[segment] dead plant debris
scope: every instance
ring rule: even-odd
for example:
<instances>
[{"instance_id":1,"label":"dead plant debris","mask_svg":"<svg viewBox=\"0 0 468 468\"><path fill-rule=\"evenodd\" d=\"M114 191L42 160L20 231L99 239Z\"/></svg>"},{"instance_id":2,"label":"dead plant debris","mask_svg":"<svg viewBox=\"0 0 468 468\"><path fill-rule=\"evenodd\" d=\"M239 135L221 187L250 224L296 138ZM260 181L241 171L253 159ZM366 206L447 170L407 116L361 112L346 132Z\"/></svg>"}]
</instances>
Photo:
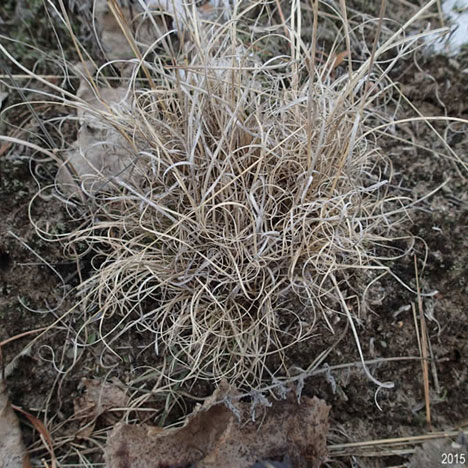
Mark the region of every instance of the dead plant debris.
<instances>
[{"instance_id":1,"label":"dead plant debris","mask_svg":"<svg viewBox=\"0 0 468 468\"><path fill-rule=\"evenodd\" d=\"M329 408L321 399L304 397L299 405L294 398L271 402L271 406L262 406L257 412L255 421L252 421L251 403L238 402L234 404L235 412L223 403L212 403L216 398L211 398L202 407L189 417L184 427L176 429L167 429L142 425L118 424L109 437L106 448L105 455L108 468L157 468L183 466L191 466L199 468L213 468L221 466L228 468L247 468L262 460L288 460L294 468L308 468L319 467L327 456L326 441L328 429L328 416Z\"/></svg>"},{"instance_id":2,"label":"dead plant debris","mask_svg":"<svg viewBox=\"0 0 468 468\"><path fill-rule=\"evenodd\" d=\"M0 468L26 468L30 466L29 459L24 446L19 421L9 401L6 384L0 378Z\"/></svg>"},{"instance_id":3,"label":"dead plant debris","mask_svg":"<svg viewBox=\"0 0 468 468\"><path fill-rule=\"evenodd\" d=\"M112 408L124 408L128 403L128 398L125 391L117 386L119 383L104 382L93 379L83 379L83 384L85 387L85 392L83 396L76 399L74 404L76 417L92 419L101 415ZM121 388L124 385L120 384Z\"/></svg>"}]
</instances>

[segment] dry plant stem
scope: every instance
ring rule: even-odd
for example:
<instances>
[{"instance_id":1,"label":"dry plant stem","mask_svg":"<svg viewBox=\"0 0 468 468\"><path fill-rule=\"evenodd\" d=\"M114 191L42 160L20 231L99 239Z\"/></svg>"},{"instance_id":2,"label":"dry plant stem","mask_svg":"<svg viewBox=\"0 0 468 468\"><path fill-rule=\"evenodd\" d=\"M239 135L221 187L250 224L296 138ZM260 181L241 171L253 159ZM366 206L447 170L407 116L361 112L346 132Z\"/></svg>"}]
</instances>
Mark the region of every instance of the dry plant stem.
<instances>
[{"instance_id":1,"label":"dry plant stem","mask_svg":"<svg viewBox=\"0 0 468 468\"><path fill-rule=\"evenodd\" d=\"M47 327L43 327L36 329L27 331L14 336L7 339L1 342L0 343L0 348L1 348L7 344L16 340L32 334L37 333L43 331L47 329Z\"/></svg>"},{"instance_id":2,"label":"dry plant stem","mask_svg":"<svg viewBox=\"0 0 468 468\"><path fill-rule=\"evenodd\" d=\"M281 4L281 0L275 0L280 17L283 27L285 35L285 37L286 37L291 40L290 34L288 29L286 25L286 20ZM293 47L292 44L292 40L291 43L291 47ZM291 50L291 54L292 52L294 50Z\"/></svg>"},{"instance_id":3,"label":"dry plant stem","mask_svg":"<svg viewBox=\"0 0 468 468\"><path fill-rule=\"evenodd\" d=\"M124 35L133 51L135 55L140 61L141 67L146 77L151 88L154 90L155 88L151 75L148 70L143 60L143 58L135 42L134 37L127 23L124 15L119 5L116 0L108 0L110 8Z\"/></svg>"},{"instance_id":4,"label":"dry plant stem","mask_svg":"<svg viewBox=\"0 0 468 468\"><path fill-rule=\"evenodd\" d=\"M431 414L430 399L429 376L429 371L428 343L427 345L428 339L427 330L421 295L420 292L419 278L417 262L417 258L415 255L414 257L415 275L416 281L418 304L418 309L420 318L421 330L421 362L423 375L424 389L426 413L426 422L429 428L431 428Z\"/></svg>"},{"instance_id":5,"label":"dry plant stem","mask_svg":"<svg viewBox=\"0 0 468 468\"><path fill-rule=\"evenodd\" d=\"M317 368L320 363L324 360L329 353L328 350L315 360L319 362L315 365L315 361L307 370L300 369L295 367L291 369L300 373L291 377L280 379L274 384L258 388L257 391L262 393L273 392L279 388L277 387L294 383L299 385L300 382L311 377L321 376L331 371L338 371L348 369L355 367L359 368L364 366L368 367L375 364L381 364L387 362L392 362L421 361L420 356L413 356L389 358L382 358L363 361L365 362L360 361L324 367L325 368ZM235 399L247 398L252 396L251 392L239 394Z\"/></svg>"},{"instance_id":6,"label":"dry plant stem","mask_svg":"<svg viewBox=\"0 0 468 468\"><path fill-rule=\"evenodd\" d=\"M393 388L394 384L391 382L382 383L373 377L366 366L364 356L361 348L358 334L351 314L338 284L334 275L331 278L338 294L342 307L345 312L352 330L355 341L361 360L364 372L370 380L380 387L385 388Z\"/></svg>"},{"instance_id":7,"label":"dry plant stem","mask_svg":"<svg viewBox=\"0 0 468 468\"><path fill-rule=\"evenodd\" d=\"M59 0L59 5L69 33L72 39L74 46L79 58L81 63L84 64L84 69L88 79L95 91L97 96L99 96L99 90L92 77L88 67L88 62L83 56L82 49L76 36L73 31L69 17L67 11L63 2L63 0ZM47 0L48 3L52 5L52 8L56 9L51 1L52 0ZM86 53L88 61L89 60L92 58ZM86 52L86 49L83 50Z\"/></svg>"},{"instance_id":8,"label":"dry plant stem","mask_svg":"<svg viewBox=\"0 0 468 468\"><path fill-rule=\"evenodd\" d=\"M47 330L47 326L42 328L38 328L35 330L30 330L11 337L4 340L0 342L0 367L2 375L1 380L5 380L5 367L3 364L3 347L7 344L25 337L26 336L33 335L34 333L38 333L42 331Z\"/></svg>"},{"instance_id":9,"label":"dry plant stem","mask_svg":"<svg viewBox=\"0 0 468 468\"><path fill-rule=\"evenodd\" d=\"M26 105L28 110L34 118L39 126L47 141L51 149L55 147L53 139L47 129L44 125L42 121L37 114L34 108L26 97L22 89L18 84L8 70L9 69L5 67L3 59L0 56L0 64L2 68L6 71L9 76L10 81L12 82L16 90L19 94L22 100L22 102Z\"/></svg>"},{"instance_id":10,"label":"dry plant stem","mask_svg":"<svg viewBox=\"0 0 468 468\"><path fill-rule=\"evenodd\" d=\"M318 8L319 10L318 0L311 0L313 12L313 24L310 56L308 58L309 77L314 77L316 73L316 55L317 41L318 19ZM313 90L313 80L309 79L308 104L307 109L309 122L313 122L316 120L317 110L317 104L312 100ZM307 125L308 137L308 159L307 163L308 167L308 176L310 177L315 163L312 148L312 125Z\"/></svg>"},{"instance_id":11,"label":"dry plant stem","mask_svg":"<svg viewBox=\"0 0 468 468\"><path fill-rule=\"evenodd\" d=\"M441 5L441 0L437 0L437 7L440 24L441 27L445 27L445 21L443 11Z\"/></svg>"},{"instance_id":12,"label":"dry plant stem","mask_svg":"<svg viewBox=\"0 0 468 468\"><path fill-rule=\"evenodd\" d=\"M373 42L371 54L370 58L370 62L365 86L365 98L362 100L360 116L362 117L362 113L364 109L364 103L367 101L368 97L372 90L370 84L370 78L374 67L375 55L377 48L378 41L380 37L382 29L382 25L385 13L386 7L386 0L381 0L380 12L379 13L376 35ZM372 88L374 88L378 85L376 83Z\"/></svg>"},{"instance_id":13,"label":"dry plant stem","mask_svg":"<svg viewBox=\"0 0 468 468\"><path fill-rule=\"evenodd\" d=\"M378 447L384 448L394 446L405 446L422 443L429 440L446 439L455 437L460 434L460 427L455 430L442 432L435 432L418 436L414 436L394 438L349 443L329 445L328 448L332 457L358 455L362 455L362 452L355 450L358 449L363 449ZM468 431L464 430L463 432L468 435Z\"/></svg>"},{"instance_id":14,"label":"dry plant stem","mask_svg":"<svg viewBox=\"0 0 468 468\"><path fill-rule=\"evenodd\" d=\"M348 69L349 77L353 77L352 58L351 45L350 41L349 22L347 16L347 11L346 0L340 0L341 14L342 12L343 20L344 33L346 44L346 48L348 63ZM351 100L354 98L351 94ZM371 61L374 59L371 57ZM369 66L369 71L371 68Z\"/></svg>"},{"instance_id":15,"label":"dry plant stem","mask_svg":"<svg viewBox=\"0 0 468 468\"><path fill-rule=\"evenodd\" d=\"M61 166L62 162L56 154L52 151L50 151L32 143L16 138L4 135L0 135L0 140L13 144L18 145L23 145L28 147L38 152L45 154Z\"/></svg>"},{"instance_id":16,"label":"dry plant stem","mask_svg":"<svg viewBox=\"0 0 468 468\"><path fill-rule=\"evenodd\" d=\"M43 423L43 422L28 412L17 406L13 405L12 404L12 408L25 416L39 433L42 440L50 455L52 462L52 468L57 468L57 462L54 451L54 444L51 437L49 432Z\"/></svg>"},{"instance_id":17,"label":"dry plant stem","mask_svg":"<svg viewBox=\"0 0 468 468\"><path fill-rule=\"evenodd\" d=\"M435 358L433 351L432 345L428 334L428 339L427 341L429 353L429 358L431 366L431 370L434 388L436 392L437 396L441 394L441 388L439 382L437 367L437 361Z\"/></svg>"},{"instance_id":18,"label":"dry plant stem","mask_svg":"<svg viewBox=\"0 0 468 468\"><path fill-rule=\"evenodd\" d=\"M33 76L55 83L59 80L64 80L62 79L68 78L68 75L44 75L38 74ZM7 79L12 78L15 80L30 79L32 75L24 74L0 74L0 79ZM120 81L123 79L120 77L114 77L105 77L106 81ZM134 80L137 81L146 81L146 78L135 77Z\"/></svg>"},{"instance_id":19,"label":"dry plant stem","mask_svg":"<svg viewBox=\"0 0 468 468\"><path fill-rule=\"evenodd\" d=\"M468 171L468 162L463 160L451 147L443 136L434 127L431 122L441 121L450 122L452 121L462 123L466 125L468 124L468 120L449 116L441 116L437 117L431 116L424 116L418 108L404 95L396 84L392 83L393 86L396 90L401 98L417 113L418 117L404 119L394 122L394 124L408 123L421 121L426 124L434 135L436 135L439 141L449 152L451 156L445 155L443 156L450 159L457 163L456 168L459 173L460 173L461 177L466 178L466 175L461 174L459 167L460 165L465 171ZM382 127L379 127L374 129L379 132ZM389 136L394 137L390 133ZM430 150L428 147L424 149Z\"/></svg>"},{"instance_id":20,"label":"dry plant stem","mask_svg":"<svg viewBox=\"0 0 468 468\"><path fill-rule=\"evenodd\" d=\"M411 39L406 38L404 39L398 39L402 34L404 32L434 4L436 0L432 0L425 5L414 15L396 32L390 37L379 47L375 53L374 58L369 57L350 77L350 82L347 88L348 92L343 94L340 101L349 97L353 93L358 82L367 74L371 60L373 61L385 52L396 46L409 40L413 42L419 37L423 37L430 33L424 33L412 36ZM440 31L439 30L430 32L432 34Z\"/></svg>"}]
</instances>

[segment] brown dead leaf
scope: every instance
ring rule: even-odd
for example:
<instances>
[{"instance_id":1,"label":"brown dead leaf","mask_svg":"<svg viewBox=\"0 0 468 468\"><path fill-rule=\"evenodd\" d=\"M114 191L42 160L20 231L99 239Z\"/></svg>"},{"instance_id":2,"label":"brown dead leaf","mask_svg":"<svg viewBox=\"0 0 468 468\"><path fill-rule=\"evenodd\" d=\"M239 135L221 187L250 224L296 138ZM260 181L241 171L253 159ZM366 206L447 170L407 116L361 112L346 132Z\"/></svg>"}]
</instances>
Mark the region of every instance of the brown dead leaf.
<instances>
[{"instance_id":1,"label":"brown dead leaf","mask_svg":"<svg viewBox=\"0 0 468 468\"><path fill-rule=\"evenodd\" d=\"M18 419L9 402L5 383L0 380L0 468L26 468L31 466L22 440L22 436Z\"/></svg>"},{"instance_id":2,"label":"brown dead leaf","mask_svg":"<svg viewBox=\"0 0 468 468\"><path fill-rule=\"evenodd\" d=\"M97 0L95 9L96 13L96 23L100 31L100 42L109 60L126 60L135 58L135 52L129 42L122 28L126 29L133 39L134 43L138 46L141 51L144 51L168 30L160 14L152 14L151 11L155 9L155 5L149 5L147 2L147 7L144 11L136 1L131 7L122 5L116 5L116 12L120 18L120 22L109 7L107 0ZM174 0L170 0L170 8ZM180 2L176 1L177 9ZM152 15L151 19L148 14Z\"/></svg>"},{"instance_id":3,"label":"brown dead leaf","mask_svg":"<svg viewBox=\"0 0 468 468\"><path fill-rule=\"evenodd\" d=\"M109 437L105 453L107 466L114 468L134 467L143 468L160 468L170 466L193 466L199 468L212 468L222 466L226 468L247 468L259 460L289 457L294 468L319 467L327 455L326 442L329 408L323 401L316 398L303 398L303 403L299 405L292 399L273 402L271 407L263 407L257 413L256 422L252 422L250 413L251 405L247 403L236 403L242 423L238 421L235 414L223 404L215 404L205 405L189 418L185 426L177 429L156 430L150 426L118 424Z\"/></svg>"},{"instance_id":4,"label":"brown dead leaf","mask_svg":"<svg viewBox=\"0 0 468 468\"><path fill-rule=\"evenodd\" d=\"M99 416L103 415L111 409L126 407L128 404L128 398L125 392L118 387L116 383L108 382L104 382L97 380L84 378L83 382L85 389L84 395L74 400L74 411L76 419L83 419L87 421L95 420Z\"/></svg>"},{"instance_id":5,"label":"brown dead leaf","mask_svg":"<svg viewBox=\"0 0 468 468\"><path fill-rule=\"evenodd\" d=\"M103 123L97 115L110 109L118 113L129 109L132 106L127 94L128 90L122 87L116 88L105 88L99 89L99 97L95 95L95 90L90 86L85 78L84 66L80 65L76 67L83 76L77 94L79 98L86 102L87 106L78 109L77 115L80 122L77 139L66 154L66 163L59 168L57 175L57 180L66 191L74 191L78 188L73 181L75 175L88 191L94 191L117 175L125 182L130 182L135 174L136 163L133 149L124 135L111 125Z\"/></svg>"},{"instance_id":6,"label":"brown dead leaf","mask_svg":"<svg viewBox=\"0 0 468 468\"><path fill-rule=\"evenodd\" d=\"M56 458L54 452L54 446L51 435L43 422L39 419L30 413L19 407L12 406L15 410L22 413L30 422L33 426L38 432L43 442L51 457L52 463L52 468L56 468L57 466Z\"/></svg>"},{"instance_id":7,"label":"brown dead leaf","mask_svg":"<svg viewBox=\"0 0 468 468\"><path fill-rule=\"evenodd\" d=\"M348 51L343 51L343 52L335 54L331 62L332 62L331 68L330 66L331 71L340 66L343 61L348 57Z\"/></svg>"}]
</instances>

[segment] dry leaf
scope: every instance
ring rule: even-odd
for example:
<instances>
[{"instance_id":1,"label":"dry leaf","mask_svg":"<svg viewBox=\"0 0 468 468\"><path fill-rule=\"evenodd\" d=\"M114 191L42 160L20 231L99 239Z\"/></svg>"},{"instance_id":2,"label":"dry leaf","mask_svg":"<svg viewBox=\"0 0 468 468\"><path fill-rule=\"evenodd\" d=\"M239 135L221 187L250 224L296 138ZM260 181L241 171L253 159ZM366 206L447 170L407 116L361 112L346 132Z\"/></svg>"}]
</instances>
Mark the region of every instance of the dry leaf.
<instances>
[{"instance_id":1,"label":"dry leaf","mask_svg":"<svg viewBox=\"0 0 468 468\"><path fill-rule=\"evenodd\" d=\"M76 95L88 104L87 108L83 107L79 109L77 114L81 125L78 132L78 136L66 156L66 164L60 167L57 174L57 180L67 192L77 191L77 185L73 182L74 176L78 176L79 181L87 191L97 190L114 177L118 177L126 183L131 181L137 165L132 148L126 138L112 126L98 118L99 113L111 109L116 113L128 111L131 105L127 96L127 88L104 88L99 90L99 96L96 96L95 92L83 77ZM86 76L82 69L82 76Z\"/></svg>"},{"instance_id":2,"label":"dry leaf","mask_svg":"<svg viewBox=\"0 0 468 468\"><path fill-rule=\"evenodd\" d=\"M335 55L331 68L332 70L338 67L348 56L348 51L344 51L342 52L337 54L333 54Z\"/></svg>"},{"instance_id":3,"label":"dry leaf","mask_svg":"<svg viewBox=\"0 0 468 468\"><path fill-rule=\"evenodd\" d=\"M5 383L0 380L0 468L25 468L30 466L28 457L22 440L22 436L18 419L9 402Z\"/></svg>"},{"instance_id":4,"label":"dry leaf","mask_svg":"<svg viewBox=\"0 0 468 468\"><path fill-rule=\"evenodd\" d=\"M193 466L197 468L213 468L221 466L225 468L248 468L259 460L288 458L294 468L319 467L327 455L326 444L329 407L320 399L303 398L301 406L293 399L273 402L270 407L257 408L256 423L251 420L251 405L247 403L236 403L235 408L239 413L242 423L237 419L235 414L223 404L206 405L189 418L185 426L178 429L167 429L163 430L143 425L132 425L118 424L109 437L105 453L107 466L111 468L159 468L171 466Z\"/></svg>"},{"instance_id":5,"label":"dry leaf","mask_svg":"<svg viewBox=\"0 0 468 468\"><path fill-rule=\"evenodd\" d=\"M19 407L12 407L17 411L21 412L30 422L39 433L43 442L51 457L52 463L52 468L56 468L57 466L56 458L54 452L54 445L50 434L48 430L42 421L33 415L23 409Z\"/></svg>"},{"instance_id":6,"label":"dry leaf","mask_svg":"<svg viewBox=\"0 0 468 468\"><path fill-rule=\"evenodd\" d=\"M93 420L102 415L111 409L116 408L122 408L128 406L128 398L125 392L114 383L90 379L83 379L83 383L86 389L84 395L74 400L74 412L77 419Z\"/></svg>"},{"instance_id":7,"label":"dry leaf","mask_svg":"<svg viewBox=\"0 0 468 468\"><path fill-rule=\"evenodd\" d=\"M106 0L97 0L95 11L95 20L100 32L100 36L99 40L102 47L106 54L108 60L126 60L135 58L135 52L129 42L122 29L125 28L141 51L146 51L156 40L164 35L168 31L164 21L159 14L153 15L150 11L154 9L149 5L144 11L138 1L131 7L120 5L117 12L123 21L120 25L113 13L109 8ZM180 5L177 0L175 5ZM118 62L113 65L119 66Z\"/></svg>"}]
</instances>

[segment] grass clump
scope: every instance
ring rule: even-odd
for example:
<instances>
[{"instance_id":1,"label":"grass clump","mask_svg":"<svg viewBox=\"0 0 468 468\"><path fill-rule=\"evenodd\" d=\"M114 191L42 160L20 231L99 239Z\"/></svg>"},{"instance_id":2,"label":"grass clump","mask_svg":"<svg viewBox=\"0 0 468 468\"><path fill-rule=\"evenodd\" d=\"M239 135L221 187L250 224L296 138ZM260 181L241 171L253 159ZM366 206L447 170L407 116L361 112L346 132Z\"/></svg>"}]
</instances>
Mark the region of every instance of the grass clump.
<instances>
[{"instance_id":1,"label":"grass clump","mask_svg":"<svg viewBox=\"0 0 468 468\"><path fill-rule=\"evenodd\" d=\"M69 162L63 167L75 176L75 196L67 201L85 221L66 237L69 247L87 245L96 257L90 274L76 289L78 303L63 320L71 319L74 348L103 344L103 350L125 359L120 348L125 336L134 331L146 337L143 345L154 349L153 369L160 389L170 390L204 381L212 385L224 380L246 391L258 390L276 378L291 379L288 351L318 332L318 321L332 329L332 313L345 314L360 346L348 301L361 299L366 285L356 284L355 272L370 269L386 270L381 262L382 248L390 238L403 202L389 192L392 168L373 141L370 122L376 119L374 109L386 91L382 75L372 69L376 59L393 45L392 39L377 49L377 41L368 60L358 67L346 59L340 75L337 71L339 55L333 51L316 60L318 8L314 3L315 26L310 45L301 41L299 11L291 11L291 28L275 33L291 52L262 62L257 53L262 37L246 43L248 10L234 9L231 20L224 23L195 20L187 8L178 49L168 41L162 49L173 53L171 66L151 52L166 39L159 39L137 59L127 62L132 70L125 86L115 90L116 101L111 102L112 87L105 90L83 65L82 81L95 97L85 100L63 91L64 103L77 109L80 119L100 126L92 146L100 149L112 168L118 154L126 154L118 169L107 173L104 165L89 164L83 173ZM121 21L128 38L132 31Z\"/></svg>"}]
</instances>

